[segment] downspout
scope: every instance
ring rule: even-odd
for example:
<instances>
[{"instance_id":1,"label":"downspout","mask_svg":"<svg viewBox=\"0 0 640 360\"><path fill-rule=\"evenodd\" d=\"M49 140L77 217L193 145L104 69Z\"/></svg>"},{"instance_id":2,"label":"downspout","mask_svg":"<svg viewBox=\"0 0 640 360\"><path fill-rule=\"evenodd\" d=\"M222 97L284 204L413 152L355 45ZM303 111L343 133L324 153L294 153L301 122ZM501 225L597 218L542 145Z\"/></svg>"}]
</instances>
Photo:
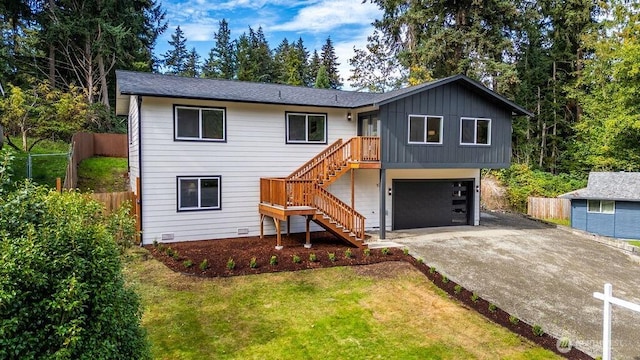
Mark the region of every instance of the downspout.
<instances>
[{"instance_id":1,"label":"downspout","mask_svg":"<svg viewBox=\"0 0 640 360\"><path fill-rule=\"evenodd\" d=\"M142 130L141 122L142 124L141 113L142 97L138 94L137 98L138 124L138 170L139 172L138 177L140 180L140 192L137 196L137 200L140 204L140 208L139 217L141 237L140 246L142 247L144 242L142 232L143 234L143 206L142 191L143 187L142 168Z\"/></svg>"}]
</instances>

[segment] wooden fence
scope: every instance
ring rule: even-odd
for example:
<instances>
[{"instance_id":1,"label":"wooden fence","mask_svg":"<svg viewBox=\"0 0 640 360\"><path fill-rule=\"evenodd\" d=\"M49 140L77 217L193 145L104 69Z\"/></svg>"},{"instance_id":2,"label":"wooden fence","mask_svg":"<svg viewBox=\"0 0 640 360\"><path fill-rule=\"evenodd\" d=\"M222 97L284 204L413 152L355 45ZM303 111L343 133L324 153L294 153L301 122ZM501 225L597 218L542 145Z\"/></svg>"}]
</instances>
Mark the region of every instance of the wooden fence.
<instances>
[{"instance_id":1,"label":"wooden fence","mask_svg":"<svg viewBox=\"0 0 640 360\"><path fill-rule=\"evenodd\" d=\"M98 193L90 194L93 199L102 203L105 205L105 211L107 215L118 209L126 202L131 202L132 208L132 214L135 210L135 194L130 191L125 192Z\"/></svg>"},{"instance_id":2,"label":"wooden fence","mask_svg":"<svg viewBox=\"0 0 640 360\"><path fill-rule=\"evenodd\" d=\"M72 153L66 171L63 187L66 189L74 189L77 185L77 170L80 162L93 156L128 157L127 134L97 134L81 132L73 135L72 140Z\"/></svg>"},{"instance_id":3,"label":"wooden fence","mask_svg":"<svg viewBox=\"0 0 640 360\"><path fill-rule=\"evenodd\" d=\"M570 219L571 210L570 199L554 198L528 197L527 212L528 215L534 218L541 219L562 219L566 220Z\"/></svg>"}]
</instances>

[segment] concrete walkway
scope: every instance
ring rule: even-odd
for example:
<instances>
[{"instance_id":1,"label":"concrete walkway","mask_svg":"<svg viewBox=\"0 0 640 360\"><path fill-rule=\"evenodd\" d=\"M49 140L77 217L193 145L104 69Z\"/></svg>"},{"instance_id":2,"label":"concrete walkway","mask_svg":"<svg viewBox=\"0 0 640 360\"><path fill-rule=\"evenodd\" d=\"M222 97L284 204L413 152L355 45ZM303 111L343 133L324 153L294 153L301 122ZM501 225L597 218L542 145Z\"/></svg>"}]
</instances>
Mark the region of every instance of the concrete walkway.
<instances>
[{"instance_id":1,"label":"concrete walkway","mask_svg":"<svg viewBox=\"0 0 640 360\"><path fill-rule=\"evenodd\" d=\"M532 324L540 324L546 332L559 337L568 337L573 345L595 357L601 355L602 327L602 302L592 297L593 292L602 292L605 282L612 283L614 296L640 304L640 257L596 241L594 236L573 231L567 228L552 226L513 214L483 213L481 217L481 225L477 227L466 226L400 231L388 233L388 240L407 246L414 256L423 258L428 265L434 266L450 278L514 315ZM613 355L615 359L640 359L640 313L613 306Z\"/></svg>"}]
</instances>

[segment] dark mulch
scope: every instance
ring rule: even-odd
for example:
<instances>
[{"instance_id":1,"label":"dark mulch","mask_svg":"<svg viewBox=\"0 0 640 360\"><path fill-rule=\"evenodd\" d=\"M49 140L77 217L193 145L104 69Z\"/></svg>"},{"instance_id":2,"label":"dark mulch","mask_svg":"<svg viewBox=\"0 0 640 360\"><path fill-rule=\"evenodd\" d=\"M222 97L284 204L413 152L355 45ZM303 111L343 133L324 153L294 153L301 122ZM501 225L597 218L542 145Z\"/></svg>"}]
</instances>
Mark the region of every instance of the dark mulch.
<instances>
[{"instance_id":1,"label":"dark mulch","mask_svg":"<svg viewBox=\"0 0 640 360\"><path fill-rule=\"evenodd\" d=\"M545 333L541 336L535 335L531 324L513 318L507 313L481 298L473 299L474 293L445 278L434 269L427 266L428 258L424 262L404 253L402 249L392 248L385 254L382 249L371 249L366 254L364 250L347 245L328 233L314 233L311 238L312 249L303 248L305 234L296 234L282 237L283 250L275 250L275 236L268 236L263 239L255 237L213 240L151 245L145 246L154 257L176 272L205 277L221 277L322 268L337 266L349 266L373 264L388 261L405 261L410 263L437 286L467 307L476 311L492 321L541 346L569 359L594 359L573 346L569 351L559 346L559 340ZM201 264L207 259L207 268L201 271ZM278 264L270 264L273 255ZM315 255L315 261L310 260L311 253ZM299 262L294 262L294 257L299 257ZM250 266L255 257L255 267ZM230 265L231 260L234 264L232 269ZM335 256L332 261L330 254Z\"/></svg>"}]
</instances>

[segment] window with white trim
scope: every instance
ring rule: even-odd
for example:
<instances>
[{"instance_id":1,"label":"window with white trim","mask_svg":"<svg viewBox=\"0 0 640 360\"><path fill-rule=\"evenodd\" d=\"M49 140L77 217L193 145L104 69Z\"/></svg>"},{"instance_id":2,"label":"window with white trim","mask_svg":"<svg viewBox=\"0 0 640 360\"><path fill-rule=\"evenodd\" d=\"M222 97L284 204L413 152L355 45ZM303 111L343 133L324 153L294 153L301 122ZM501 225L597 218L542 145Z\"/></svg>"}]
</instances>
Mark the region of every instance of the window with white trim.
<instances>
[{"instance_id":1,"label":"window with white trim","mask_svg":"<svg viewBox=\"0 0 640 360\"><path fill-rule=\"evenodd\" d=\"M193 107L189 106L174 106L174 114L175 140L215 141L226 141L225 126L226 116L224 108Z\"/></svg>"},{"instance_id":2,"label":"window with white trim","mask_svg":"<svg viewBox=\"0 0 640 360\"><path fill-rule=\"evenodd\" d=\"M408 120L408 144L442 144L442 136L443 116L418 115L409 115Z\"/></svg>"},{"instance_id":3,"label":"window with white trim","mask_svg":"<svg viewBox=\"0 0 640 360\"><path fill-rule=\"evenodd\" d=\"M490 145L491 141L491 119L481 118L472 118L462 117L461 122L460 143L464 145Z\"/></svg>"},{"instance_id":4,"label":"window with white trim","mask_svg":"<svg viewBox=\"0 0 640 360\"><path fill-rule=\"evenodd\" d=\"M325 114L297 113L286 113L286 143L327 143L327 115Z\"/></svg>"},{"instance_id":5,"label":"window with white trim","mask_svg":"<svg viewBox=\"0 0 640 360\"><path fill-rule=\"evenodd\" d=\"M607 200L587 200L587 210L589 213L593 213L614 214L615 212L615 201Z\"/></svg>"},{"instance_id":6,"label":"window with white trim","mask_svg":"<svg viewBox=\"0 0 640 360\"><path fill-rule=\"evenodd\" d=\"M221 185L221 176L208 176L198 177L186 176L177 178L178 196L178 211L201 210L214 210L221 209Z\"/></svg>"}]
</instances>

